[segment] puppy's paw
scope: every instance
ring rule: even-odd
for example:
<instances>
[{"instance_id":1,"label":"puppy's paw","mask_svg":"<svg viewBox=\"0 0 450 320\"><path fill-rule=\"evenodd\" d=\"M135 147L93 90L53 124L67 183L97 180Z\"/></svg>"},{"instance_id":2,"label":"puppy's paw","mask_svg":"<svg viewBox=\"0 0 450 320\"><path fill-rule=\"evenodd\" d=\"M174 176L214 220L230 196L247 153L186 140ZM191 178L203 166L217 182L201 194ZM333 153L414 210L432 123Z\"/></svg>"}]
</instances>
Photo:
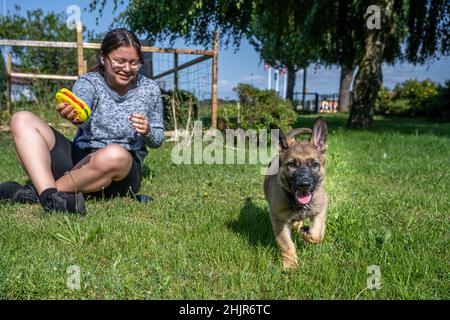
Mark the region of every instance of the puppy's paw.
<instances>
[{"instance_id":1,"label":"puppy's paw","mask_svg":"<svg viewBox=\"0 0 450 320\"><path fill-rule=\"evenodd\" d=\"M310 227L304 227L300 229L300 234L303 240L309 243L316 244L320 243L323 239L323 235L314 233L313 234L309 228Z\"/></svg>"},{"instance_id":2,"label":"puppy's paw","mask_svg":"<svg viewBox=\"0 0 450 320\"><path fill-rule=\"evenodd\" d=\"M294 271L298 268L298 264L297 261L293 262L289 261L284 261L283 259L283 266L284 270L289 271Z\"/></svg>"},{"instance_id":3,"label":"puppy's paw","mask_svg":"<svg viewBox=\"0 0 450 320\"><path fill-rule=\"evenodd\" d=\"M301 220L299 221L297 221L293 222L292 226L295 231L300 235L301 235L301 230L303 225L303 221Z\"/></svg>"},{"instance_id":4,"label":"puppy's paw","mask_svg":"<svg viewBox=\"0 0 450 320\"><path fill-rule=\"evenodd\" d=\"M283 268L286 270L296 270L298 266L297 256L295 255L282 254Z\"/></svg>"}]
</instances>

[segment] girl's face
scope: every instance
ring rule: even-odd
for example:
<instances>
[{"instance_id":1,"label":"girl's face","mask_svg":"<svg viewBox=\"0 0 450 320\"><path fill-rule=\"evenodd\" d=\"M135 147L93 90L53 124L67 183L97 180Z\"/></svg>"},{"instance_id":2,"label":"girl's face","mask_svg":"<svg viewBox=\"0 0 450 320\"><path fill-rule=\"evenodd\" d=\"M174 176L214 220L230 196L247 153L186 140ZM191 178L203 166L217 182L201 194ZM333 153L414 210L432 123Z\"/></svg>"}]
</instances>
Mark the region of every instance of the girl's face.
<instances>
[{"instance_id":1,"label":"girl's face","mask_svg":"<svg viewBox=\"0 0 450 320\"><path fill-rule=\"evenodd\" d=\"M135 79L138 72L142 65L137 51L133 46L122 46L112 51L106 56L103 59L104 64L105 68L105 73L108 77L108 80L112 82L110 85L125 88L131 85Z\"/></svg>"}]
</instances>

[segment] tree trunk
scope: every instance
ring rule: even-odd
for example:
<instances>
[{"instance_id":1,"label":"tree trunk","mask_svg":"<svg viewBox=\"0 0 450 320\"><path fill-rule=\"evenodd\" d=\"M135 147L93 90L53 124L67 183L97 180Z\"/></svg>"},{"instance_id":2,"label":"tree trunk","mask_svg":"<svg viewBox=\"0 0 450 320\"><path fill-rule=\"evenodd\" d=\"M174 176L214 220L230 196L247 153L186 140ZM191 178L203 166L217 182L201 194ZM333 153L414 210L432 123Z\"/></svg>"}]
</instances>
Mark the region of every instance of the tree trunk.
<instances>
[{"instance_id":1,"label":"tree trunk","mask_svg":"<svg viewBox=\"0 0 450 320\"><path fill-rule=\"evenodd\" d=\"M381 29L369 29L366 36L364 54L354 81L353 90L353 101L349 118L347 124L347 128L370 128L373 124L374 107L378 92L382 82L382 71L381 67L383 58L383 54L385 46L385 34L392 31L392 10L394 0L381 0L378 7L382 8L381 15Z\"/></svg>"},{"instance_id":2,"label":"tree trunk","mask_svg":"<svg viewBox=\"0 0 450 320\"><path fill-rule=\"evenodd\" d=\"M292 102L294 101L294 91L296 79L296 69L292 66L288 66L287 69L287 81L286 98Z\"/></svg>"},{"instance_id":3,"label":"tree trunk","mask_svg":"<svg viewBox=\"0 0 450 320\"><path fill-rule=\"evenodd\" d=\"M306 110L306 88L307 74L307 70L306 66L303 70L303 81L302 98L302 106L303 110Z\"/></svg>"},{"instance_id":4,"label":"tree trunk","mask_svg":"<svg viewBox=\"0 0 450 320\"><path fill-rule=\"evenodd\" d=\"M348 112L349 110L350 98L350 89L351 83L353 79L353 68L345 67L347 66L342 66L341 69L340 83L339 92L339 100L338 105L340 113L341 112Z\"/></svg>"}]
</instances>

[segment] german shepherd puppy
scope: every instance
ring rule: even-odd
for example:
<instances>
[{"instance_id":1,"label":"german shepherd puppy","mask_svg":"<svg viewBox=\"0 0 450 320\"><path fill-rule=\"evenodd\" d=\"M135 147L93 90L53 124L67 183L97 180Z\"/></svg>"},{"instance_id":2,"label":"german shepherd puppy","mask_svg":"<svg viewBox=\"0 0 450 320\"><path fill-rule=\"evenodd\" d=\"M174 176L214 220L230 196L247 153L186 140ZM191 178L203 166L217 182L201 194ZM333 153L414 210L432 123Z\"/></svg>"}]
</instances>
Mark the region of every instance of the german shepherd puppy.
<instances>
[{"instance_id":1,"label":"german shepherd puppy","mask_svg":"<svg viewBox=\"0 0 450 320\"><path fill-rule=\"evenodd\" d=\"M296 269L298 265L296 249L291 237L291 227L293 226L304 240L310 243L320 243L324 237L327 206L327 195L324 189L325 167L325 156L327 148L327 127L323 117L318 117L315 122L313 129L305 128L298 128L293 130L286 135L276 126L271 127L279 130L279 155L273 159L269 167L269 172L277 173L265 176L264 187L265 196L269 204L270 216L273 232L280 249L284 268L291 269ZM305 133L311 134L309 141L296 141L295 136ZM303 221L306 217L311 219L311 224L309 228L303 226Z\"/></svg>"}]
</instances>

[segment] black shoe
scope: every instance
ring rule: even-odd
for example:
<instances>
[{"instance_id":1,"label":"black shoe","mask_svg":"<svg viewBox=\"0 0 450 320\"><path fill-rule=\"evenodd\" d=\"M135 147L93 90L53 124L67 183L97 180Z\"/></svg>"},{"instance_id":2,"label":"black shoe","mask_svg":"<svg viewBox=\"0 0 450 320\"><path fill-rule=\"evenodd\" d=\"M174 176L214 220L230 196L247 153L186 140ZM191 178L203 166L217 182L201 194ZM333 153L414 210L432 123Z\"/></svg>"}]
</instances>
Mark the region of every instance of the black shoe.
<instances>
[{"instance_id":1,"label":"black shoe","mask_svg":"<svg viewBox=\"0 0 450 320\"><path fill-rule=\"evenodd\" d=\"M48 196L48 197L41 203L45 211L60 211L64 212L82 214L82 215L86 214L85 203L84 197L83 197L82 193L77 193L77 194L61 192L56 192Z\"/></svg>"},{"instance_id":2,"label":"black shoe","mask_svg":"<svg viewBox=\"0 0 450 320\"><path fill-rule=\"evenodd\" d=\"M39 203L39 198L35 188L31 184L23 186L18 183L14 182L6 182L0 184L0 200L8 200L14 203Z\"/></svg>"},{"instance_id":3,"label":"black shoe","mask_svg":"<svg viewBox=\"0 0 450 320\"><path fill-rule=\"evenodd\" d=\"M135 195L134 198L138 201L142 203L145 203L150 202L154 200L152 197L142 194L137 194L139 195Z\"/></svg>"}]
</instances>

